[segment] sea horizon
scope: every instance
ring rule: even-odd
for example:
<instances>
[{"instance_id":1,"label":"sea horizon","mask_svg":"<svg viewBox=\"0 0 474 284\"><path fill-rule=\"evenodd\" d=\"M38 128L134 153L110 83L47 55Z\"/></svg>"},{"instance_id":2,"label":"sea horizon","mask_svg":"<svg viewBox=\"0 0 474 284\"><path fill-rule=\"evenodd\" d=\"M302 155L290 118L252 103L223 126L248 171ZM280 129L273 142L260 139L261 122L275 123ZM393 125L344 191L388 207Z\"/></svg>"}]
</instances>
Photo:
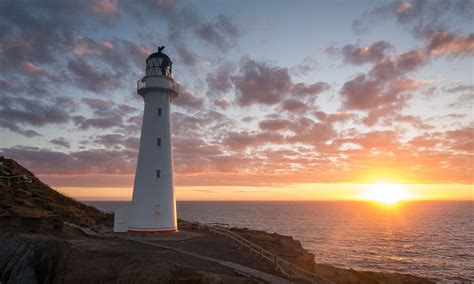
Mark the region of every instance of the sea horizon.
<instances>
[{"instance_id":1,"label":"sea horizon","mask_svg":"<svg viewBox=\"0 0 474 284\"><path fill-rule=\"evenodd\" d=\"M176 200L176 202L356 202L367 203L376 205L381 206L386 206L386 204L380 204L379 202L370 200L362 200L352 199L350 200ZM411 203L422 202L474 202L474 199L421 199L419 200L407 200L399 201L395 203L389 205L393 207L399 204ZM131 202L131 199L126 200L104 199L76 199L77 201L82 202Z\"/></svg>"}]
</instances>

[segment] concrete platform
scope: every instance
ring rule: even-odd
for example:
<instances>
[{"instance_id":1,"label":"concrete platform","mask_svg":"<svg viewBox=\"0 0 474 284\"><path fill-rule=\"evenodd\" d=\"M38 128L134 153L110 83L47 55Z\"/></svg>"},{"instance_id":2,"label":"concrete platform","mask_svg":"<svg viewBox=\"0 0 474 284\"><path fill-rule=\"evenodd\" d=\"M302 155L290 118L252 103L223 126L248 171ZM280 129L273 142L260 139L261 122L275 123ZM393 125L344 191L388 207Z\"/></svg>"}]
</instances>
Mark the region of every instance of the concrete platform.
<instances>
[{"instance_id":1,"label":"concrete platform","mask_svg":"<svg viewBox=\"0 0 474 284\"><path fill-rule=\"evenodd\" d=\"M183 241L191 239L202 235L195 232L181 230L175 233L154 235L150 235L146 234L142 235L138 234L116 233L110 235L123 238L125 237L130 240L144 241L153 242L172 242Z\"/></svg>"}]
</instances>

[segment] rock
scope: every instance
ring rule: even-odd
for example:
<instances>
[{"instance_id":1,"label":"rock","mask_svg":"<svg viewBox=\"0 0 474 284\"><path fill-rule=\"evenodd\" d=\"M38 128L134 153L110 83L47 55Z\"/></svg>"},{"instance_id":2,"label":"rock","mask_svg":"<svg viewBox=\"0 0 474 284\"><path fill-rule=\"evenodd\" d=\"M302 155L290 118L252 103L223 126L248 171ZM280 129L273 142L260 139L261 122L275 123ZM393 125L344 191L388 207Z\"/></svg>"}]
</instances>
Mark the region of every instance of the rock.
<instances>
[{"instance_id":1,"label":"rock","mask_svg":"<svg viewBox=\"0 0 474 284\"><path fill-rule=\"evenodd\" d=\"M20 236L9 235L0 237L0 283L51 283L55 276L55 270L59 256L61 250L65 245L52 239L40 236L36 238L31 238Z\"/></svg>"}]
</instances>

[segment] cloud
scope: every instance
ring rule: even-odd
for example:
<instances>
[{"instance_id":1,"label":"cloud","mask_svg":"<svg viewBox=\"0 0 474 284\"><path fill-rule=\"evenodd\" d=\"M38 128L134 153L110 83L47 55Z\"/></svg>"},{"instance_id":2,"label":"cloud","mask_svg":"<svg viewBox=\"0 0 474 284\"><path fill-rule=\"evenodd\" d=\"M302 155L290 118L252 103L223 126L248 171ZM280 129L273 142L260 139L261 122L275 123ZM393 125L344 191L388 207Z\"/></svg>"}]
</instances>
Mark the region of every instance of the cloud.
<instances>
[{"instance_id":1,"label":"cloud","mask_svg":"<svg viewBox=\"0 0 474 284\"><path fill-rule=\"evenodd\" d=\"M41 127L50 124L62 124L68 122L70 118L70 112L76 108L76 103L70 99L65 97L56 98L50 101L46 101L21 97L16 97L4 96L2 99L2 104L0 108L0 126L28 137L39 136L40 134L33 130L26 130L22 127L27 126Z\"/></svg>"},{"instance_id":2,"label":"cloud","mask_svg":"<svg viewBox=\"0 0 474 284\"><path fill-rule=\"evenodd\" d=\"M354 79L345 83L340 91L343 98L343 109L350 110L357 110L368 111L367 117L361 121L367 126L374 126L380 119L389 117L393 120L385 120L385 122L390 121L400 120L404 117L398 114L406 104L411 97L411 92L418 90L424 87L428 83L423 81L416 81L404 77L384 83L380 83L380 80L367 78L365 75L360 75ZM421 122L416 122L415 125L425 128ZM386 122L385 126L390 126Z\"/></svg>"},{"instance_id":3,"label":"cloud","mask_svg":"<svg viewBox=\"0 0 474 284\"><path fill-rule=\"evenodd\" d=\"M123 73L127 73L131 67L135 67L142 68L146 59L151 52L151 50L142 45L137 44L128 40L115 38L113 39L103 39L99 40L88 37L79 37L74 41L74 45L72 48L73 53L77 59L87 60L100 63L102 65L106 65L112 70L117 70Z\"/></svg>"},{"instance_id":4,"label":"cloud","mask_svg":"<svg viewBox=\"0 0 474 284\"><path fill-rule=\"evenodd\" d=\"M92 149L81 151L75 151L67 153L32 147L17 147L6 149L0 149L1 155L15 159L37 174L72 175L109 174L132 174L135 170L135 163L137 152L128 150Z\"/></svg>"},{"instance_id":5,"label":"cloud","mask_svg":"<svg viewBox=\"0 0 474 284\"><path fill-rule=\"evenodd\" d=\"M429 32L427 36L427 49L430 55L434 56L445 55L466 56L470 56L474 55L474 33L469 34L468 36L464 37L453 32L445 31L440 29Z\"/></svg>"},{"instance_id":6,"label":"cloud","mask_svg":"<svg viewBox=\"0 0 474 284\"><path fill-rule=\"evenodd\" d=\"M226 109L231 105L231 102L226 98L220 98L222 99L218 99L214 100L214 105L215 105L225 110Z\"/></svg>"},{"instance_id":7,"label":"cloud","mask_svg":"<svg viewBox=\"0 0 474 284\"><path fill-rule=\"evenodd\" d=\"M309 108L306 104L298 100L292 99L287 99L282 102L281 105L282 110L284 110L288 112L302 113L306 112Z\"/></svg>"},{"instance_id":8,"label":"cloud","mask_svg":"<svg viewBox=\"0 0 474 284\"><path fill-rule=\"evenodd\" d=\"M50 144L51 143L55 145L69 149L71 146L69 142L63 137L60 137L50 140Z\"/></svg>"},{"instance_id":9,"label":"cloud","mask_svg":"<svg viewBox=\"0 0 474 284\"><path fill-rule=\"evenodd\" d=\"M470 126L454 130L446 131L444 134L447 140L447 146L452 150L466 152L472 155L474 148L474 142L472 138L474 134L474 127Z\"/></svg>"},{"instance_id":10,"label":"cloud","mask_svg":"<svg viewBox=\"0 0 474 284\"><path fill-rule=\"evenodd\" d=\"M360 65L360 64L377 62L385 58L387 50L393 49L392 45L385 41L377 41L372 44L368 47L363 48L356 45L346 45L342 48L341 52L345 61L351 64Z\"/></svg>"},{"instance_id":11,"label":"cloud","mask_svg":"<svg viewBox=\"0 0 474 284\"><path fill-rule=\"evenodd\" d=\"M271 131L284 130L290 128L292 124L292 122L286 119L267 119L259 122L259 126L261 130L267 131Z\"/></svg>"},{"instance_id":12,"label":"cloud","mask_svg":"<svg viewBox=\"0 0 474 284\"><path fill-rule=\"evenodd\" d=\"M302 96L309 95L316 95L330 88L329 84L323 82L319 82L312 84L298 83L294 83L290 77L288 69L276 66L271 66L265 63L245 58L241 62L240 71L231 77L231 81L234 85L236 92L236 101L239 106L247 106L255 104L260 104L269 106L277 104L283 101L290 94Z\"/></svg>"},{"instance_id":13,"label":"cloud","mask_svg":"<svg viewBox=\"0 0 474 284\"><path fill-rule=\"evenodd\" d=\"M224 63L226 64L222 64L213 72L208 73L206 80L209 90L209 94L214 95L225 93L231 90L232 87L231 76L234 70L233 66L228 63Z\"/></svg>"},{"instance_id":14,"label":"cloud","mask_svg":"<svg viewBox=\"0 0 474 284\"><path fill-rule=\"evenodd\" d=\"M96 135L90 139L96 146L100 146L106 149L122 150L126 149L134 151L138 151L139 145L140 137L136 136L131 136L118 133L110 133L108 134Z\"/></svg>"},{"instance_id":15,"label":"cloud","mask_svg":"<svg viewBox=\"0 0 474 284\"><path fill-rule=\"evenodd\" d=\"M267 144L279 144L284 141L284 137L280 134L275 133L271 132L253 132L244 131L240 132L228 132L225 136L223 140L224 145L231 150L236 151L240 151L250 146L254 147Z\"/></svg>"},{"instance_id":16,"label":"cloud","mask_svg":"<svg viewBox=\"0 0 474 284\"><path fill-rule=\"evenodd\" d=\"M416 127L425 129L430 127L414 118L410 118L398 114L406 105L408 100L412 97L412 92L421 89L429 83L429 81L419 81L408 78L408 74L427 64L429 57L425 51L414 49L395 55L386 53L387 50L391 49L391 45L386 42L377 42L365 48L354 45L347 45L340 51L345 61L357 65L365 63L372 63L372 68L365 74L360 74L350 80L345 82L339 92L342 98L342 110L352 110L367 111L367 116L360 121L367 126L373 126L382 121L384 126L389 126L394 122L407 122Z\"/></svg>"},{"instance_id":17,"label":"cloud","mask_svg":"<svg viewBox=\"0 0 474 284\"><path fill-rule=\"evenodd\" d=\"M445 91L449 93L453 93L464 92L474 93L474 85L468 85L464 84L461 82L456 82L449 87L442 89Z\"/></svg>"},{"instance_id":18,"label":"cloud","mask_svg":"<svg viewBox=\"0 0 474 284\"><path fill-rule=\"evenodd\" d=\"M92 1L92 3L91 7L93 12L98 14L111 15L116 14L118 11L118 5L117 1L111 0L94 0L96 1Z\"/></svg>"},{"instance_id":19,"label":"cloud","mask_svg":"<svg viewBox=\"0 0 474 284\"><path fill-rule=\"evenodd\" d=\"M115 73L110 71L99 71L95 68L90 65L86 60L79 58L68 61L68 68L74 76L76 85L81 88L94 92L102 92L108 90L112 90L121 87L121 83L122 83L120 74Z\"/></svg>"},{"instance_id":20,"label":"cloud","mask_svg":"<svg viewBox=\"0 0 474 284\"><path fill-rule=\"evenodd\" d=\"M191 92L187 91L183 92L182 91L174 101L173 99L173 104L178 106L184 108L191 110L198 110L203 106L204 102L203 98Z\"/></svg>"},{"instance_id":21,"label":"cloud","mask_svg":"<svg viewBox=\"0 0 474 284\"><path fill-rule=\"evenodd\" d=\"M214 23L203 21L199 23L194 27L194 31L197 36L203 40L218 47L218 48L222 50L226 50L237 45L235 40L239 35L239 31L237 27L233 24L231 18L227 16L221 14L217 16L217 19Z\"/></svg>"},{"instance_id":22,"label":"cloud","mask_svg":"<svg viewBox=\"0 0 474 284\"><path fill-rule=\"evenodd\" d=\"M381 99L381 89L380 83L376 80L368 78L366 75L362 74L349 81L345 82L341 90L341 94L343 98L343 107L347 109L351 109L366 110L374 107L378 105Z\"/></svg>"},{"instance_id":23,"label":"cloud","mask_svg":"<svg viewBox=\"0 0 474 284\"><path fill-rule=\"evenodd\" d=\"M140 3L143 5L137 5L128 1L122 1L123 10L129 14L141 24L149 22L150 17L159 17L166 22L165 26L168 40L173 43L176 48L181 50L179 54L184 62L188 65L192 65L190 59L195 57L189 50L184 47L190 35L211 47L213 47L222 52L225 52L237 46L237 40L240 36L240 31L229 15L219 14L213 19L207 19L192 5L186 4L181 6L181 2L167 1L147 1Z\"/></svg>"},{"instance_id":24,"label":"cloud","mask_svg":"<svg viewBox=\"0 0 474 284\"><path fill-rule=\"evenodd\" d=\"M15 70L21 66L23 62L28 62L35 65L42 64L51 64L56 62L58 51L63 52L72 44L75 34L77 26L83 25L83 17L81 17L81 3L77 2L69 2L55 1L28 3L21 1L15 1L14 3L0 2L0 26L3 27L0 44L0 54L3 59L1 64L3 69L7 68L11 70Z\"/></svg>"},{"instance_id":25,"label":"cloud","mask_svg":"<svg viewBox=\"0 0 474 284\"><path fill-rule=\"evenodd\" d=\"M242 106L247 106L256 103L266 105L273 105L280 102L284 94L288 92L291 88L292 83L287 68L271 67L264 63L260 63L249 59L245 59L241 66L239 74L232 77L237 93L237 103Z\"/></svg>"},{"instance_id":26,"label":"cloud","mask_svg":"<svg viewBox=\"0 0 474 284\"><path fill-rule=\"evenodd\" d=\"M308 84L301 83L297 83L293 85L291 89L291 93L297 95L316 95L322 92L330 89L330 85L326 83L322 82L317 82L317 83L306 85Z\"/></svg>"},{"instance_id":27,"label":"cloud","mask_svg":"<svg viewBox=\"0 0 474 284\"><path fill-rule=\"evenodd\" d=\"M138 111L140 111L136 108L125 104L116 105L113 101L109 100L89 98L83 98L81 101L90 108L93 112L94 117L90 118L80 115L72 116L72 120L77 127L82 130L86 130L92 128L105 129L117 127L123 128L125 127L124 120L127 116L132 115Z\"/></svg>"},{"instance_id":28,"label":"cloud","mask_svg":"<svg viewBox=\"0 0 474 284\"><path fill-rule=\"evenodd\" d=\"M353 29L357 32L365 31L369 26L379 21L384 21L387 19L393 19L398 23L402 25L411 27L415 35L428 27L441 26L448 22L452 22L453 18L457 19L468 20L472 19L473 13L473 5L472 1L466 0L440 1L426 1L422 0L402 1L397 0L378 5L362 13L362 15L353 21Z\"/></svg>"}]
</instances>

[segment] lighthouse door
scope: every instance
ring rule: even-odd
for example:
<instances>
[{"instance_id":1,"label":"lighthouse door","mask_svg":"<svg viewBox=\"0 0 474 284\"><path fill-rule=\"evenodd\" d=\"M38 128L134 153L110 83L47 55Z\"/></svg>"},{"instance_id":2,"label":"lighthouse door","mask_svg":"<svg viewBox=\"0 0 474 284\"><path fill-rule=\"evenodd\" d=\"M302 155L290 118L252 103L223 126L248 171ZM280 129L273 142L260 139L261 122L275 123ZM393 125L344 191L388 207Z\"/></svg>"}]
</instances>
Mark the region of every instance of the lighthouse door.
<instances>
[{"instance_id":1,"label":"lighthouse door","mask_svg":"<svg viewBox=\"0 0 474 284\"><path fill-rule=\"evenodd\" d=\"M158 216L160 215L160 205L155 205L154 208L154 214Z\"/></svg>"}]
</instances>

